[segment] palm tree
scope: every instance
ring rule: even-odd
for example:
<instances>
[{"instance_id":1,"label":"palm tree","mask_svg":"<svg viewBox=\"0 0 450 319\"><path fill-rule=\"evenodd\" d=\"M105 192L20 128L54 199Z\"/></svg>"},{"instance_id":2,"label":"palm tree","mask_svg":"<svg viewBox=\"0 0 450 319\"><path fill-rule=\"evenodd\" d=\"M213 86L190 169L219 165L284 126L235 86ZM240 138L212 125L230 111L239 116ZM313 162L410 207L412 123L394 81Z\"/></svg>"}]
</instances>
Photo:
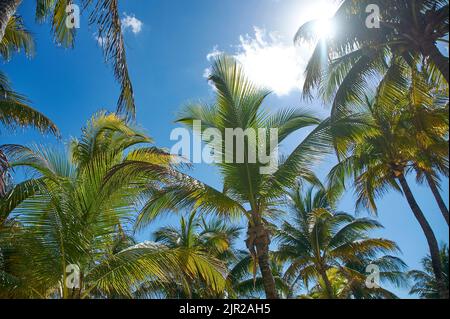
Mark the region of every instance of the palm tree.
<instances>
[{"instance_id":1,"label":"palm tree","mask_svg":"<svg viewBox=\"0 0 450 319\"><path fill-rule=\"evenodd\" d=\"M434 233L423 212L419 206L411 190L406 178L415 162L411 160L417 157L417 143L410 135L405 133L401 123L405 102L400 94L400 98L387 98L383 93L384 88L382 84L375 99L367 99L365 106L358 106L360 117L365 118L371 127L371 132L356 142L348 143L343 143L340 147L341 162L332 169L329 176L331 185L339 184L344 187L345 176L354 178L355 187L358 198L357 203L357 208L367 208L376 213L377 208L375 201L387 192L390 187L403 193L415 217L419 223L425 235L433 261L433 268L440 286L441 298L448 298L448 292L445 288L445 284L442 275L442 266L439 254L438 244ZM409 109L409 103L406 104Z\"/></svg>"},{"instance_id":2,"label":"palm tree","mask_svg":"<svg viewBox=\"0 0 450 319\"><path fill-rule=\"evenodd\" d=\"M406 138L412 139L412 150L416 149L416 152L412 152L411 161L417 173L418 181L425 180L430 188L445 220L449 225L449 211L439 191L440 176L448 177L449 172L448 163L449 146L448 143L448 88L443 91L435 88L429 81L426 73L414 71L411 76L412 80L410 85L405 87L401 91L398 87L396 93L397 97L392 101L388 98L384 99L383 105L392 105L391 102L395 102L398 108L402 108L402 114L399 124Z\"/></svg>"},{"instance_id":3,"label":"palm tree","mask_svg":"<svg viewBox=\"0 0 450 319\"><path fill-rule=\"evenodd\" d=\"M89 19L89 23L96 26L97 30L97 37L102 40L102 49L104 53L105 61L112 64L116 80L120 83L121 91L117 105L117 112L123 112L131 118L135 118L135 105L133 89L128 70L124 41L119 10L118 4L118 0L83 0L82 3L83 10L90 10ZM41 23L50 20L55 42L59 45L67 47L73 47L76 34L76 28L72 28L66 22L70 14L66 10L73 4L73 0L36 0L36 20ZM0 3L0 41L3 37L4 31L9 20L16 12L22 0L2 0Z\"/></svg>"},{"instance_id":4,"label":"palm tree","mask_svg":"<svg viewBox=\"0 0 450 319\"><path fill-rule=\"evenodd\" d=\"M160 228L154 232L153 236L156 242L172 249L181 249L201 253L210 258L212 264L222 265L223 270L235 259L235 253L232 246L235 240L239 237L240 231L240 227L230 226L224 222L217 219L206 220L198 217L198 214L194 211L186 218L182 216L178 227L169 226ZM191 278L186 274L181 274L171 282L160 287L146 283L137 291L137 296L141 297L155 295L162 295L168 298L217 298L222 297L223 293L212 290L207 284L203 278Z\"/></svg>"},{"instance_id":5,"label":"palm tree","mask_svg":"<svg viewBox=\"0 0 450 319\"><path fill-rule=\"evenodd\" d=\"M152 243L142 243L135 245L129 239L127 228L131 221L136 199L143 190L126 180L121 183L114 179L104 182L110 168L126 160L137 160L163 166L169 165L172 157L158 149L146 146L152 140L136 128L127 125L125 119L114 114L100 113L87 124L80 139L72 140L68 151L42 146L28 147L13 145L4 146L3 151L8 154L13 168L24 167L31 170L33 178L18 184L2 201L0 206L3 216L17 225L18 231L3 231L6 241L0 241L0 251L3 259L8 256L4 251L13 255L6 264L7 278L14 278L13 284L2 288L2 295L39 298L58 297L64 298L117 297L131 297L136 287L144 281L152 279L157 282L166 281L182 272L194 278L201 275L213 290L223 290L224 282L223 276L204 254L175 249ZM72 288L65 283L74 278L67 272L75 266L79 268L79 285Z\"/></svg>"},{"instance_id":6,"label":"palm tree","mask_svg":"<svg viewBox=\"0 0 450 319\"><path fill-rule=\"evenodd\" d=\"M413 270L408 273L409 276L415 283L411 289L410 294L419 296L425 299L438 299L440 296L439 287L433 272L432 261L429 255L422 259L422 266L423 270ZM448 246L443 245L440 251L441 259L443 262L443 272L442 276L444 277L447 286L447 290L449 290L449 253Z\"/></svg>"},{"instance_id":7,"label":"palm tree","mask_svg":"<svg viewBox=\"0 0 450 319\"><path fill-rule=\"evenodd\" d=\"M32 127L36 128L43 133L50 133L54 135L59 135L56 125L47 117L30 106L27 98L12 89L10 82L5 74L0 71L0 124L7 129L14 129L17 127ZM0 54L5 61L9 60L14 52L19 52L23 50L27 55L32 55L34 51L34 43L30 33L24 27L22 20L19 16L12 15L7 22L0 43ZM8 173L8 164L6 156L0 150L0 197L4 195L7 189Z\"/></svg>"},{"instance_id":8,"label":"palm tree","mask_svg":"<svg viewBox=\"0 0 450 319\"><path fill-rule=\"evenodd\" d=\"M298 187L289 193L288 207L292 216L292 222L284 222L277 236L279 243L277 258L289 262L286 272L286 279L294 285L303 282L305 287L309 287L311 282L315 283L312 293L313 297L322 297L330 299L339 298L355 298L394 297L392 293L380 287L371 289L366 286L366 266L375 265L379 267L381 280L399 285L404 284L405 280L403 270L407 267L399 258L389 255L400 250L394 242L380 238L371 238L368 232L383 227L374 220L363 218L355 218L348 214L334 211L332 199L335 195L322 188L312 187L303 193L302 187Z\"/></svg>"},{"instance_id":9,"label":"palm tree","mask_svg":"<svg viewBox=\"0 0 450 319\"><path fill-rule=\"evenodd\" d=\"M332 21L340 31L332 37L319 40L306 69L306 78L303 89L305 96L311 96L314 89L318 89L319 93L326 102L332 102L332 116L348 112L347 108L351 103L363 101L368 88L379 79L389 75L391 81L395 83L398 79L395 75L398 61L402 61L413 67L424 63L430 66L435 83L441 82L442 76L449 84L449 60L439 50L436 43L440 41L448 43L448 25L449 7L448 0L440 0L436 1L424 0L413 1L407 0L343 0ZM298 31L295 37L296 42L317 39L314 30L316 21L311 21L304 24ZM368 16L366 9L370 5L376 5L380 11L380 28L367 28L366 23Z\"/></svg>"},{"instance_id":10,"label":"palm tree","mask_svg":"<svg viewBox=\"0 0 450 319\"><path fill-rule=\"evenodd\" d=\"M224 188L220 191L201 182L184 173L171 171L157 173L166 175L167 182L165 186L152 192L147 203L142 210L137 225L143 227L160 214L177 208L195 209L202 213L213 213L225 217L238 217L245 216L248 222L248 227L246 245L252 256L257 262L263 279L266 297L271 299L278 298L275 283L270 265L269 249L270 241L270 233L267 226L270 218L276 216L279 199L284 196L285 188L294 184L297 178L312 178L311 166L326 153L330 151L331 140L328 121L321 122L307 112L300 110L281 110L272 115L262 110L262 104L269 92L256 87L245 77L241 65L230 57L222 56L215 61L210 78L216 89L216 100L213 105L197 104L187 106L177 121L193 129L196 120L201 121L203 138L214 145L215 162L223 178ZM265 151L265 155L276 156L275 150L267 145L267 150L257 145L263 145L263 138L267 141L275 140L277 146L292 133L304 127L318 125L277 168L272 169L265 164L250 159L249 152ZM218 140L212 141L206 128L213 128L225 137L227 129L253 130L266 129L267 134L245 139L243 154L234 154L233 160L226 160L232 150L226 151L225 143L216 144ZM124 163L115 170L121 178L147 172L154 174L156 169L148 164L135 162ZM269 135L270 129L278 129L278 138L270 139ZM266 169L266 174L261 174L262 169ZM241 162L238 157L244 155Z\"/></svg>"}]
</instances>

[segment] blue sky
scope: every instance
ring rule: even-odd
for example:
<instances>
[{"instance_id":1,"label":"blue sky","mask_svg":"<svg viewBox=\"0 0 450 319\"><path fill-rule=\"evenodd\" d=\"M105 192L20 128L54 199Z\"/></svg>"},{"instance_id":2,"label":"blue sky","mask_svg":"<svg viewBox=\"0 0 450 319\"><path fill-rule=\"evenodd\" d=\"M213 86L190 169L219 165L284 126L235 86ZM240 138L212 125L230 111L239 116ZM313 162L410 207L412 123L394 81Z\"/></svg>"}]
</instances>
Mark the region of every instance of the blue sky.
<instances>
[{"instance_id":1,"label":"blue sky","mask_svg":"<svg viewBox=\"0 0 450 319\"><path fill-rule=\"evenodd\" d=\"M120 10L123 18L129 17L130 26L124 29L129 69L134 86L137 109L137 121L155 140L158 146L170 148L173 144L169 138L171 130L178 126L173 123L177 112L183 104L193 100L210 100L214 95L204 76L210 63L208 59L218 52L226 52L237 56L248 69L250 75L276 91L267 101L266 107L275 110L280 107L308 107L325 116L330 111L319 102L306 102L301 99L300 84L304 65L311 50L308 46L293 48L292 40L297 27L308 18L315 18L328 13L333 6L320 1L280 0L225 0L221 1L203 0L122 0ZM11 80L16 90L27 95L32 101L34 106L51 118L61 129L64 140L80 134L80 129L98 109L114 110L119 91L111 70L104 62L93 26L89 27L84 16L77 36L75 50L66 49L53 45L49 24L37 25L34 20L34 1L23 1L19 11L35 38L37 46L35 58L31 59L19 54L1 67ZM402 257L411 268L418 267L420 259L427 254L427 243L403 196L392 192L379 201L379 219L386 228L373 235L396 241L402 250ZM420 204L427 215L440 241L448 242L448 229L428 189L414 184L413 189ZM56 144L54 137L42 137L30 131L11 133L0 132L1 143L24 143L38 142ZM191 173L202 180L220 188L220 180L215 170L205 165L198 165ZM340 210L354 213L354 198L350 192L342 200ZM285 144L285 151L292 149L303 134L299 132ZM174 223L175 219L165 219L150 227L153 229L161 224ZM325 176L327 164L317 168L319 176ZM138 235L141 240L150 239L150 230ZM443 183L444 194L448 194L448 178ZM406 297L406 291L400 290L399 295Z\"/></svg>"}]
</instances>

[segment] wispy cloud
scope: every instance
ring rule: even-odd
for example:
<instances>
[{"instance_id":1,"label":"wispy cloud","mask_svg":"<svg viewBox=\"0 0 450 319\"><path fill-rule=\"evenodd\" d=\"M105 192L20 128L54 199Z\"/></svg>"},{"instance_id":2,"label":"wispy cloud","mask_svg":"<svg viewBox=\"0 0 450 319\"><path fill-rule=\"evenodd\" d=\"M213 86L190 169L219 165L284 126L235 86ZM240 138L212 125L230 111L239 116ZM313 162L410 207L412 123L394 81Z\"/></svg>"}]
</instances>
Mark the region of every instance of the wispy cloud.
<instances>
[{"instance_id":1,"label":"wispy cloud","mask_svg":"<svg viewBox=\"0 0 450 319\"><path fill-rule=\"evenodd\" d=\"M300 90L304 80L303 74L308 60L312 52L312 46L308 46L296 47L293 43L292 39L285 39L278 34L273 32L267 32L265 29L254 27L254 34L240 36L239 43L235 48L235 52L231 53L237 60L241 62L249 79L258 85L271 90L279 96L287 95L296 90ZM221 53L222 53L217 46L206 57L210 61ZM209 69L204 71L204 76L209 75Z\"/></svg>"},{"instance_id":2,"label":"wispy cloud","mask_svg":"<svg viewBox=\"0 0 450 319\"><path fill-rule=\"evenodd\" d=\"M138 19L133 15L129 15L126 13L124 13L124 17L121 20L122 28L123 32L130 30L132 33L137 34L141 32L143 26L143 22ZM93 36L97 43L100 47L104 47L107 43L108 39L104 36L99 36L99 34L94 32Z\"/></svg>"},{"instance_id":3,"label":"wispy cloud","mask_svg":"<svg viewBox=\"0 0 450 319\"><path fill-rule=\"evenodd\" d=\"M126 13L124 13L124 17L121 19L122 27L124 31L128 29L132 31L135 34L137 34L141 32L143 24L143 22L138 19L133 15L129 15Z\"/></svg>"}]
</instances>

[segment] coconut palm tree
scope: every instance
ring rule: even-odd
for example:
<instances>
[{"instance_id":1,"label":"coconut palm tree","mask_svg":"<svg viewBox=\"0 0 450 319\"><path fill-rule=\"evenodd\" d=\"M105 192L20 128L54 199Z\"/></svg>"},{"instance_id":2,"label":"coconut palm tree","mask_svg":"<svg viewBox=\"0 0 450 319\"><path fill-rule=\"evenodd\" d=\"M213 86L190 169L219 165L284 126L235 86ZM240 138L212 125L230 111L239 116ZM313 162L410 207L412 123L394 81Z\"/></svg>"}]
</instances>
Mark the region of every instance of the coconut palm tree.
<instances>
[{"instance_id":1,"label":"coconut palm tree","mask_svg":"<svg viewBox=\"0 0 450 319\"><path fill-rule=\"evenodd\" d=\"M429 65L435 83L442 82L441 78L445 79L447 86L449 82L449 60L439 50L436 42L441 41L448 44L449 20L449 5L448 0L440 0L436 1L424 0L413 1L407 0L364 0L360 1L350 0L343 0L331 21L339 31L332 37L320 39L306 68L306 78L303 89L305 96L311 96L316 88L325 101L332 102L332 116L348 112L347 108L351 103L363 101L368 88L379 79L391 74L390 78L394 83L399 79L391 75L396 73L398 60L402 61L413 67L424 62ZM303 40L315 40L317 35L314 31L317 21L310 21L301 26L294 40L299 43ZM379 9L380 27L370 28L366 25L369 15L365 10L375 6Z\"/></svg>"},{"instance_id":2,"label":"coconut palm tree","mask_svg":"<svg viewBox=\"0 0 450 319\"><path fill-rule=\"evenodd\" d=\"M114 114L98 113L86 126L80 139L73 139L68 150L61 150L42 146L28 147L13 145L4 146L3 151L9 155L11 168L24 167L31 170L33 178L18 184L2 201L0 206L3 216L17 225L18 231L7 231L0 247L2 258L14 253L6 264L8 272L19 284L11 280L6 281L14 284L2 288L2 293L11 296L40 298L57 297L65 298L118 297L131 297L139 283L151 279L157 282L165 281L182 272L187 276L195 277L201 275L212 290L223 290L224 282L219 266L214 264L203 253L174 249L153 243L133 244L126 228L131 222L135 200L142 190L126 180L120 185L117 180L104 181L109 169L125 160L137 160L164 166L170 165L171 157L162 151L147 145L152 140L137 128L127 125L125 119ZM75 270L79 272L78 285L72 287L65 283L73 283Z\"/></svg>"},{"instance_id":3,"label":"coconut palm tree","mask_svg":"<svg viewBox=\"0 0 450 319\"><path fill-rule=\"evenodd\" d=\"M50 119L30 106L27 98L13 90L10 82L6 75L0 71L0 125L9 130L19 127L33 127L44 133L59 134L57 127ZM0 54L5 61L9 60L14 52L20 52L23 50L28 57L34 53L34 43L30 33L26 30L20 17L12 14L7 22L0 43ZM3 196L7 189L8 179L8 164L6 156L0 150L0 196Z\"/></svg>"},{"instance_id":4,"label":"coconut palm tree","mask_svg":"<svg viewBox=\"0 0 450 319\"><path fill-rule=\"evenodd\" d=\"M439 287L433 272L432 261L429 255L422 259L422 266L423 270L413 270L408 273L408 275L412 281L416 282L411 289L410 294L419 296L424 299L438 299L440 296ZM441 259L443 262L443 276L447 285L447 290L449 290L449 253L448 246L442 245L440 251Z\"/></svg>"},{"instance_id":5,"label":"coconut palm tree","mask_svg":"<svg viewBox=\"0 0 450 319\"><path fill-rule=\"evenodd\" d=\"M377 212L376 199L382 196L391 188L403 193L427 240L433 262L433 267L440 286L441 298L448 298L448 292L445 288L445 284L442 275L442 266L439 254L438 244L434 232L417 202L411 190L406 177L415 166L413 159L417 157L417 144L413 137L405 132L401 123L404 107L407 103L401 97L387 99L383 92L383 84L379 89L378 95L372 100L367 99L365 106L358 106L361 117L365 117L371 128L371 132L357 142L341 145L341 162L331 170L329 177L331 184L344 186L346 177L353 178L358 199L356 204L358 208L367 208L373 212Z\"/></svg>"},{"instance_id":6,"label":"coconut palm tree","mask_svg":"<svg viewBox=\"0 0 450 319\"><path fill-rule=\"evenodd\" d=\"M276 257L289 263L286 272L286 280L295 284L301 283L308 288L314 282L314 286L311 292L313 297L336 298L353 298L394 297L392 293L380 287L375 287L371 289L366 286L366 266L375 265L380 268L380 280L400 285L405 283L403 270L407 267L400 259L389 254L400 252L395 242L381 238L370 238L370 231L383 227L376 221L365 218L356 218L346 213L336 212L331 199L336 195L329 192L322 188L311 187L305 193L300 185L289 193L288 207L292 217L292 222L285 221L277 235L279 246Z\"/></svg>"},{"instance_id":7,"label":"coconut palm tree","mask_svg":"<svg viewBox=\"0 0 450 319\"><path fill-rule=\"evenodd\" d=\"M195 211L189 214L186 218L182 216L178 227L168 226L160 228L153 233L154 241L172 249L181 249L189 251L197 252L209 257L213 263L221 265L224 269L235 260L235 252L233 246L234 241L238 238L241 230L239 227L228 225L224 222L217 219L211 219L207 221L203 218L199 218ZM166 298L198 299L199 298L222 298L224 292L218 292L211 289L202 277L192 278L185 274L180 274L170 282L158 286L151 282L146 282L136 291L136 296L140 298L144 297L163 296Z\"/></svg>"},{"instance_id":8,"label":"coconut palm tree","mask_svg":"<svg viewBox=\"0 0 450 319\"><path fill-rule=\"evenodd\" d=\"M417 173L418 181L421 182L425 180L430 188L444 218L449 225L449 211L439 191L440 185L440 176L448 177L449 172L448 163L449 146L448 143L448 108L449 104L448 99L448 88L442 91L436 88L429 82L427 73L415 71L411 73L412 82L401 90L398 88L396 93L397 97L393 99L385 97L383 101L383 105L389 105L391 109L394 102L398 109L401 109L402 115L399 120L400 132L415 143L415 147L410 149L416 151L412 153L411 162Z\"/></svg>"},{"instance_id":9,"label":"coconut palm tree","mask_svg":"<svg viewBox=\"0 0 450 319\"><path fill-rule=\"evenodd\" d=\"M197 209L202 214L212 213L225 217L246 217L248 225L246 245L252 256L259 266L267 298L278 298L275 283L270 265L269 248L271 235L268 226L269 219L277 215L279 199L283 197L286 187L292 186L298 178L312 178L311 168L325 153L330 152L331 140L329 121L320 122L317 118L302 110L286 109L271 114L263 110L262 105L269 92L253 85L245 76L241 65L231 57L221 56L214 62L209 79L216 87L216 100L213 105L195 104L186 106L177 121L196 131L196 121L201 121L202 130L197 130L214 150L214 161L223 178L223 192L195 179L185 173L172 171L163 172L158 170L158 174L166 174L167 184L160 189L152 192L138 219L138 227L144 227L157 216L177 208ZM277 149L266 144L278 145L292 133L302 128L318 125L280 164L271 166L259 161L254 161L249 154L264 153L270 158L277 158ZM208 128L224 137L231 129L249 133L265 129L264 134L255 134L255 140L252 136L245 138L241 153L236 154L237 146L233 147L224 145L219 138L214 138ZM134 161L118 166L114 171L121 178L147 172L155 174L155 167ZM278 137L269 138L270 129L277 129ZM350 126L341 123L343 129Z\"/></svg>"}]
</instances>

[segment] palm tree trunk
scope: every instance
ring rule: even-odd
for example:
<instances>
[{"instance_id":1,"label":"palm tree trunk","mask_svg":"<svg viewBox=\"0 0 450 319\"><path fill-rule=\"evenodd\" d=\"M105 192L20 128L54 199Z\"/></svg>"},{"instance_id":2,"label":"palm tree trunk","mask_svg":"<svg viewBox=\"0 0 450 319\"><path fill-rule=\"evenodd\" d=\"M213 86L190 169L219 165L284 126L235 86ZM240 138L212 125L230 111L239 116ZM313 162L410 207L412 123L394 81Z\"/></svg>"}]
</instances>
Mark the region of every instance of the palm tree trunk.
<instances>
[{"instance_id":1,"label":"palm tree trunk","mask_svg":"<svg viewBox=\"0 0 450 319\"><path fill-rule=\"evenodd\" d=\"M258 260L261 273L263 281L265 291L267 299L277 299L279 298L278 294L276 290L275 279L274 279L270 265L269 253L269 249L268 245L261 246L257 244L258 256L259 254Z\"/></svg>"},{"instance_id":2,"label":"palm tree trunk","mask_svg":"<svg viewBox=\"0 0 450 319\"><path fill-rule=\"evenodd\" d=\"M8 166L8 161L5 154L0 150L0 199L5 195L6 191L6 180L7 172L9 165Z\"/></svg>"},{"instance_id":3,"label":"palm tree trunk","mask_svg":"<svg viewBox=\"0 0 450 319\"><path fill-rule=\"evenodd\" d=\"M436 66L440 71L447 82L448 83L450 83L449 80L449 59L442 54L435 43L428 41L421 45L421 50L423 55L430 58Z\"/></svg>"},{"instance_id":4,"label":"palm tree trunk","mask_svg":"<svg viewBox=\"0 0 450 319\"><path fill-rule=\"evenodd\" d=\"M443 276L442 263L439 252L439 248L437 240L433 231L430 225L426 219L423 213L413 195L404 175L402 173L398 178L405 196L412 210L424 233L428 243L429 248L432 261L432 265L434 274L436 279L439 291L440 297L443 299L448 299L449 295Z\"/></svg>"},{"instance_id":5,"label":"palm tree trunk","mask_svg":"<svg viewBox=\"0 0 450 319\"><path fill-rule=\"evenodd\" d=\"M265 293L267 299L279 299L279 297L276 288L275 281L270 264L269 250L270 242L270 236L267 230L261 222L257 222L255 226L249 226L248 233L248 238L246 242L248 248L253 258L257 258L263 282Z\"/></svg>"},{"instance_id":6,"label":"palm tree trunk","mask_svg":"<svg viewBox=\"0 0 450 319\"><path fill-rule=\"evenodd\" d=\"M443 216L445 219L448 225L449 225L449 211L443 199L435 182L429 173L425 172L425 175L428 183L432 192L441 211Z\"/></svg>"},{"instance_id":7,"label":"palm tree trunk","mask_svg":"<svg viewBox=\"0 0 450 319\"><path fill-rule=\"evenodd\" d=\"M10 19L16 12L18 7L22 1L23 0L0 0L0 42L2 41L4 36L7 25Z\"/></svg>"},{"instance_id":8,"label":"palm tree trunk","mask_svg":"<svg viewBox=\"0 0 450 319\"><path fill-rule=\"evenodd\" d=\"M326 269L325 271L322 266L319 266L320 276L321 274L322 279L324 282L327 294L327 297L330 299L335 299L334 296L334 292L330 281L326 273Z\"/></svg>"}]
</instances>

